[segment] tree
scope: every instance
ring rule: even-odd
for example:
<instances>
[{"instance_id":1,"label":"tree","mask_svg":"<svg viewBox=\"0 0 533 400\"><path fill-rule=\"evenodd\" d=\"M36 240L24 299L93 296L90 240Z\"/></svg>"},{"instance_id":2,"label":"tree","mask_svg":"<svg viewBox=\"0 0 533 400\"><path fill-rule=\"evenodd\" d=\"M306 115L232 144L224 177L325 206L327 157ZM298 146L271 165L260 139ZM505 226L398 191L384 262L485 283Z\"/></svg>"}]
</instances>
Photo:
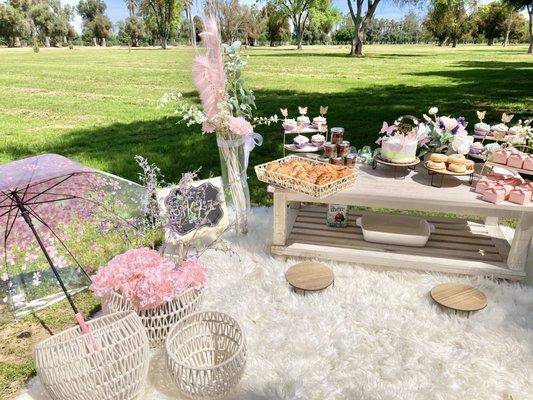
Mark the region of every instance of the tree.
<instances>
[{"instance_id":1,"label":"tree","mask_svg":"<svg viewBox=\"0 0 533 400\"><path fill-rule=\"evenodd\" d=\"M280 7L291 20L293 30L297 39L297 49L302 49L302 44L305 30L309 21L310 11L314 6L317 0L273 0L274 4Z\"/></svg>"},{"instance_id":2,"label":"tree","mask_svg":"<svg viewBox=\"0 0 533 400\"><path fill-rule=\"evenodd\" d=\"M493 44L495 39L498 39L502 37L506 30L506 23L509 10L503 3L493 2L481 7L478 11L478 29L485 37L489 46Z\"/></svg>"},{"instance_id":3,"label":"tree","mask_svg":"<svg viewBox=\"0 0 533 400\"><path fill-rule=\"evenodd\" d=\"M266 24L267 18L265 10L260 9L255 5L251 6L244 6L242 16L243 20L242 29L242 38L244 42L251 46L254 46L256 41L260 36Z\"/></svg>"},{"instance_id":4,"label":"tree","mask_svg":"<svg viewBox=\"0 0 533 400\"><path fill-rule=\"evenodd\" d=\"M193 46L195 46L197 42L196 33L195 22L192 11L194 3L194 0L184 0L183 5L186 17L189 22L189 28L190 34L189 43Z\"/></svg>"},{"instance_id":5,"label":"tree","mask_svg":"<svg viewBox=\"0 0 533 400\"><path fill-rule=\"evenodd\" d=\"M110 20L104 13L107 7L105 3L101 0L80 0L77 10L83 20L83 33L86 38L90 38L95 45L106 46L106 39L110 36L112 25Z\"/></svg>"},{"instance_id":6,"label":"tree","mask_svg":"<svg viewBox=\"0 0 533 400\"><path fill-rule=\"evenodd\" d=\"M401 22L401 27L402 31L405 35L405 42L412 43L418 43L420 38L421 33L420 28L420 22L417 15L414 11L410 11L410 12L406 14Z\"/></svg>"},{"instance_id":7,"label":"tree","mask_svg":"<svg viewBox=\"0 0 533 400\"><path fill-rule=\"evenodd\" d=\"M140 45L143 34L143 26L141 21L135 16L131 16L126 19L124 23L123 30L125 35L129 38L129 42L132 47L137 47Z\"/></svg>"},{"instance_id":8,"label":"tree","mask_svg":"<svg viewBox=\"0 0 533 400\"><path fill-rule=\"evenodd\" d=\"M206 2L206 14L209 15L215 16L219 23L221 36L223 41L230 44L242 37L241 36L243 31L245 20L245 15L246 11L245 7L240 4L238 0L211 0Z\"/></svg>"},{"instance_id":9,"label":"tree","mask_svg":"<svg viewBox=\"0 0 533 400\"><path fill-rule=\"evenodd\" d=\"M290 29L289 20L287 15L284 11L280 10L278 6L272 2L268 2L265 8L267 17L266 26L266 36L269 43L272 48L275 44L287 39L290 37Z\"/></svg>"},{"instance_id":10,"label":"tree","mask_svg":"<svg viewBox=\"0 0 533 400\"><path fill-rule=\"evenodd\" d=\"M354 24L354 34L350 51L350 55L355 56L363 56L363 47L365 32L370 22L373 18L377 8L381 0L368 0L365 10L364 0L347 0L350 15ZM353 9L355 4L355 10Z\"/></svg>"},{"instance_id":11,"label":"tree","mask_svg":"<svg viewBox=\"0 0 533 400\"><path fill-rule=\"evenodd\" d=\"M528 53L531 54L533 53L533 0L503 0L508 4L516 10L518 11L522 10L527 9L529 20L528 30L529 36L529 44Z\"/></svg>"},{"instance_id":12,"label":"tree","mask_svg":"<svg viewBox=\"0 0 533 400\"><path fill-rule=\"evenodd\" d=\"M134 17L138 5L137 0L125 0L125 2L129 12L129 17Z\"/></svg>"},{"instance_id":13,"label":"tree","mask_svg":"<svg viewBox=\"0 0 533 400\"><path fill-rule=\"evenodd\" d=\"M28 20L24 14L10 3L4 4L0 2L0 35L5 41L9 47L14 47L20 45L19 37L20 37L29 33L29 24Z\"/></svg>"},{"instance_id":14,"label":"tree","mask_svg":"<svg viewBox=\"0 0 533 400\"><path fill-rule=\"evenodd\" d=\"M313 44L316 41L324 42L329 39L334 26L342 20L342 16L339 10L332 5L331 0L324 0L315 3L315 6L310 9L310 18L309 29L311 32L311 40Z\"/></svg>"},{"instance_id":15,"label":"tree","mask_svg":"<svg viewBox=\"0 0 533 400\"><path fill-rule=\"evenodd\" d=\"M424 22L424 27L437 39L439 46L442 46L450 40L452 41L452 47L455 47L464 35L472 28L471 23L476 3L475 0L433 0L433 4L428 13Z\"/></svg>"},{"instance_id":16,"label":"tree","mask_svg":"<svg viewBox=\"0 0 533 400\"><path fill-rule=\"evenodd\" d=\"M166 49L168 45L168 41L172 30L179 22L179 17L181 12L182 4L179 0L142 0L140 8L144 16L149 16L153 18L161 44L162 48Z\"/></svg>"}]
</instances>

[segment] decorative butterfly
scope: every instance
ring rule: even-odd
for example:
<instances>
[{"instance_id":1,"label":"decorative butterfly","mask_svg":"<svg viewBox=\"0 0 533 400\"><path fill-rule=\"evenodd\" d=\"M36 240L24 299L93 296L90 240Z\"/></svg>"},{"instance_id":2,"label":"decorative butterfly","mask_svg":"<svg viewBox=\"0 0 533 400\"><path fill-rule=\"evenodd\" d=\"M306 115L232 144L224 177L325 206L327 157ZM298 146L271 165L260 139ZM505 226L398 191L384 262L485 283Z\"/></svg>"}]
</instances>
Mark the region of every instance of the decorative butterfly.
<instances>
[{"instance_id":1,"label":"decorative butterfly","mask_svg":"<svg viewBox=\"0 0 533 400\"><path fill-rule=\"evenodd\" d=\"M477 115L477 117L478 117L480 121L484 121L483 120L485 117L486 111L476 111Z\"/></svg>"},{"instance_id":2,"label":"decorative butterfly","mask_svg":"<svg viewBox=\"0 0 533 400\"><path fill-rule=\"evenodd\" d=\"M286 108L280 108L281 113L286 119L288 116L288 109Z\"/></svg>"},{"instance_id":3,"label":"decorative butterfly","mask_svg":"<svg viewBox=\"0 0 533 400\"><path fill-rule=\"evenodd\" d=\"M322 116L326 114L327 114L328 110L328 106L320 106L320 113Z\"/></svg>"},{"instance_id":4,"label":"decorative butterfly","mask_svg":"<svg viewBox=\"0 0 533 400\"><path fill-rule=\"evenodd\" d=\"M381 134L385 133L388 135L390 135L396 131L397 127L396 125L391 125L389 126L387 122L384 121L380 132Z\"/></svg>"},{"instance_id":5,"label":"decorative butterfly","mask_svg":"<svg viewBox=\"0 0 533 400\"><path fill-rule=\"evenodd\" d=\"M509 114L503 113L501 119L503 123L509 123L512 119L514 116L514 114Z\"/></svg>"},{"instance_id":6,"label":"decorative butterfly","mask_svg":"<svg viewBox=\"0 0 533 400\"><path fill-rule=\"evenodd\" d=\"M301 115L306 115L307 113L307 111L308 107L301 107L299 106L298 108Z\"/></svg>"}]
</instances>

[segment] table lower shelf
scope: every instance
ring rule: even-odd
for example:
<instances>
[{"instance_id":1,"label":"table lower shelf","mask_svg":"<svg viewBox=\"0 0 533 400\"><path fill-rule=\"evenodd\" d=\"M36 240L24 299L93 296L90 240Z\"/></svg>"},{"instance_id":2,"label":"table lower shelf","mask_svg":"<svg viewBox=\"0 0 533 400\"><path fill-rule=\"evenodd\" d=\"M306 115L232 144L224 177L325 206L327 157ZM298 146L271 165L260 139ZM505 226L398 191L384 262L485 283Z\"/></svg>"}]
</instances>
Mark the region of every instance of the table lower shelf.
<instances>
[{"instance_id":1,"label":"table lower shelf","mask_svg":"<svg viewBox=\"0 0 533 400\"><path fill-rule=\"evenodd\" d=\"M426 246L421 248L372 243L364 241L362 231L355 223L356 218L364 213L350 212L348 220L348 228L334 228L326 225L326 207L308 206L303 208L289 210L289 220L286 246L272 246L272 253L280 256L314 258L318 258L388 267L453 273L487 275L508 279L522 279L526 274L522 271L508 269L506 262L510 246L497 225L486 225L481 222L474 222L458 219L427 217L428 222L434 224L436 229L431 235Z\"/></svg>"}]
</instances>

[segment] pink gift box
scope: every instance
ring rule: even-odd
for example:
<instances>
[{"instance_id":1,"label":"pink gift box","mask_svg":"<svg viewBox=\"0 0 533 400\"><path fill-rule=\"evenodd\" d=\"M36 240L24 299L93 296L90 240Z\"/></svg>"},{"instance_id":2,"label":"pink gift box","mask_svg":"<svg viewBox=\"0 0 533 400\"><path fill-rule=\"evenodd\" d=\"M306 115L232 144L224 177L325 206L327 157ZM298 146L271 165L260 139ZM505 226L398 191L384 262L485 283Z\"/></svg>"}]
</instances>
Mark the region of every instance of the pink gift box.
<instances>
[{"instance_id":1,"label":"pink gift box","mask_svg":"<svg viewBox=\"0 0 533 400\"><path fill-rule=\"evenodd\" d=\"M519 153L514 153L509 156L507 160L507 166L521 169L524 163L525 159L529 158L528 157L522 153L517 152Z\"/></svg>"},{"instance_id":2,"label":"pink gift box","mask_svg":"<svg viewBox=\"0 0 533 400\"><path fill-rule=\"evenodd\" d=\"M503 164L507 164L507 161L510 155L511 155L511 151L504 149L499 149L495 151L494 151L492 155L491 161L495 163Z\"/></svg>"},{"instance_id":3,"label":"pink gift box","mask_svg":"<svg viewBox=\"0 0 533 400\"><path fill-rule=\"evenodd\" d=\"M521 187L517 187L510 192L508 200L513 203L524 205L530 203L532 198L532 192L530 188Z\"/></svg>"},{"instance_id":4,"label":"pink gift box","mask_svg":"<svg viewBox=\"0 0 533 400\"><path fill-rule=\"evenodd\" d=\"M492 181L486 180L481 179L476 185L475 190L476 193L480 194L484 194L484 192L488 189L493 187L497 185L496 181Z\"/></svg>"},{"instance_id":5,"label":"pink gift box","mask_svg":"<svg viewBox=\"0 0 533 400\"><path fill-rule=\"evenodd\" d=\"M504 188L500 186L495 186L486 190L483 194L483 200L493 203L499 203L505 200L506 194L506 192Z\"/></svg>"},{"instance_id":6,"label":"pink gift box","mask_svg":"<svg viewBox=\"0 0 533 400\"><path fill-rule=\"evenodd\" d=\"M533 171L533 158L530 154L524 161L522 168L526 170L528 170Z\"/></svg>"}]
</instances>

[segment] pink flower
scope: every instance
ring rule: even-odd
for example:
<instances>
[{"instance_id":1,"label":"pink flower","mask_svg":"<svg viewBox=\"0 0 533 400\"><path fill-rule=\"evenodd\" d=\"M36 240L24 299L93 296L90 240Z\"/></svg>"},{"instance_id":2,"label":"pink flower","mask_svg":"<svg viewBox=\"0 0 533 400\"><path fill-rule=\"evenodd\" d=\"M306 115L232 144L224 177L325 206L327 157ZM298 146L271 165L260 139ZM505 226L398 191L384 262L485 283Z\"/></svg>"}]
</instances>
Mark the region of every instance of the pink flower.
<instances>
[{"instance_id":1,"label":"pink flower","mask_svg":"<svg viewBox=\"0 0 533 400\"><path fill-rule=\"evenodd\" d=\"M202 125L202 132L205 133L213 133L215 130L215 125L212 124L208 122L204 122Z\"/></svg>"},{"instance_id":2,"label":"pink flower","mask_svg":"<svg viewBox=\"0 0 533 400\"><path fill-rule=\"evenodd\" d=\"M171 259L161 256L159 252L145 247L130 250L113 258L107 265L99 270L93 278L90 288L96 296L101 298L109 295L114 291L118 292L131 301L137 309L148 309L156 307L174 299L179 294L191 286L201 286L206 279L202 274L202 265L198 262L188 264L184 267L177 268L175 264Z\"/></svg>"},{"instance_id":3,"label":"pink flower","mask_svg":"<svg viewBox=\"0 0 533 400\"><path fill-rule=\"evenodd\" d=\"M199 291L204 285L206 281L207 277L207 269L203 265L200 260L194 257L192 257L187 259L180 262L179 266L179 270L181 274L181 278L184 283L186 287L193 287Z\"/></svg>"},{"instance_id":4,"label":"pink flower","mask_svg":"<svg viewBox=\"0 0 533 400\"><path fill-rule=\"evenodd\" d=\"M36 286L40 285L41 281L41 273L39 272L34 272L33 275L33 279L32 283L35 287Z\"/></svg>"},{"instance_id":5,"label":"pink flower","mask_svg":"<svg viewBox=\"0 0 533 400\"><path fill-rule=\"evenodd\" d=\"M253 133L253 128L251 124L243 117L230 117L229 120L229 130L233 133L245 136Z\"/></svg>"}]
</instances>

